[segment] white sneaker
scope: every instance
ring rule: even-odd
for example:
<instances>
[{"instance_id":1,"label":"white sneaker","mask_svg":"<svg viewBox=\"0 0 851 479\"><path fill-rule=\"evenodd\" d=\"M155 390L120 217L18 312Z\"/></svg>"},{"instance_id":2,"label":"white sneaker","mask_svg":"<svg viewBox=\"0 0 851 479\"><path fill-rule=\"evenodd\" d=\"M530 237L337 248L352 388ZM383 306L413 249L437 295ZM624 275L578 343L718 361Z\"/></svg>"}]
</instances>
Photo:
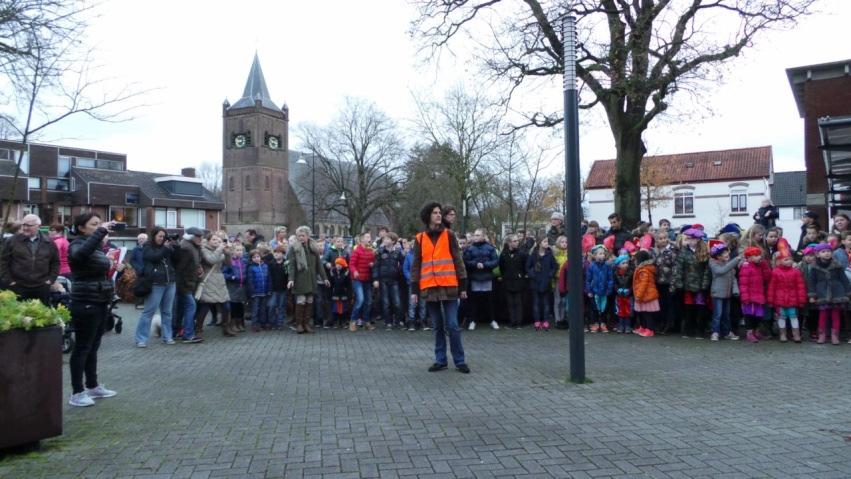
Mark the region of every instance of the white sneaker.
<instances>
[{"instance_id":1,"label":"white sneaker","mask_svg":"<svg viewBox=\"0 0 851 479\"><path fill-rule=\"evenodd\" d=\"M83 407L92 406L96 404L89 395L85 391L80 393L72 394L69 401L69 405L77 407Z\"/></svg>"},{"instance_id":2,"label":"white sneaker","mask_svg":"<svg viewBox=\"0 0 851 479\"><path fill-rule=\"evenodd\" d=\"M475 330L476 326L476 324L474 321L470 321L468 328L468 330L472 331Z\"/></svg>"},{"instance_id":3,"label":"white sneaker","mask_svg":"<svg viewBox=\"0 0 851 479\"><path fill-rule=\"evenodd\" d=\"M740 337L736 335L731 332L732 333L730 333L724 337L725 339L735 341L740 339Z\"/></svg>"},{"instance_id":4,"label":"white sneaker","mask_svg":"<svg viewBox=\"0 0 851 479\"><path fill-rule=\"evenodd\" d=\"M711 336L710 340L713 341L719 341L719 333L712 333Z\"/></svg>"},{"instance_id":5,"label":"white sneaker","mask_svg":"<svg viewBox=\"0 0 851 479\"><path fill-rule=\"evenodd\" d=\"M494 319L490 324L492 328L492 329L497 330L501 329L500 328L498 324Z\"/></svg>"},{"instance_id":6,"label":"white sneaker","mask_svg":"<svg viewBox=\"0 0 851 479\"><path fill-rule=\"evenodd\" d=\"M97 387L90 389L86 389L86 394L91 398L107 398L112 397L118 394L114 391L106 389L103 385L98 385Z\"/></svg>"}]
</instances>

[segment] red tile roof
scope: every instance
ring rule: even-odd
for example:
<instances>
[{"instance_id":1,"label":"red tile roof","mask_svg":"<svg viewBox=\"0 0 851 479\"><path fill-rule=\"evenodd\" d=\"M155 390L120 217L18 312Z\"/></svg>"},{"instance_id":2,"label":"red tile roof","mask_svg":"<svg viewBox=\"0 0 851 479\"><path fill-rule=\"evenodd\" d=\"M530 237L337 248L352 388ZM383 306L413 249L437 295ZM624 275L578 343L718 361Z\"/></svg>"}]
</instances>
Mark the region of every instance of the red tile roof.
<instances>
[{"instance_id":1,"label":"red tile roof","mask_svg":"<svg viewBox=\"0 0 851 479\"><path fill-rule=\"evenodd\" d=\"M662 164L676 184L760 178L770 176L773 156L771 146L703 152L685 153L669 155L645 156L642 162L642 167L654 163ZM587 189L607 189L612 187L612 179L615 173L615 160L597 160L593 164L586 183Z\"/></svg>"}]
</instances>

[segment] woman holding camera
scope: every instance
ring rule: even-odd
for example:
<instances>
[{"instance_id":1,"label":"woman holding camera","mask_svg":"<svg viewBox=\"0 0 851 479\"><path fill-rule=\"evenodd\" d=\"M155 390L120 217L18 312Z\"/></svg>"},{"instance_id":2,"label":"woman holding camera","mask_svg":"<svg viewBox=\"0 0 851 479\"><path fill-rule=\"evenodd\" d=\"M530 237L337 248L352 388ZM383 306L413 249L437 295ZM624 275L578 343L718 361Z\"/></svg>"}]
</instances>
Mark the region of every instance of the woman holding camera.
<instances>
[{"instance_id":1,"label":"woman holding camera","mask_svg":"<svg viewBox=\"0 0 851 479\"><path fill-rule=\"evenodd\" d=\"M145 348L149 337L152 316L159 310L161 315L162 323L162 340L165 344L172 345L176 343L173 339L172 324L173 305L176 292L176 275L172 260L173 249L166 237L166 231L161 227L157 226L151 230L148 242L144 245L142 254L144 265L140 279L149 282L151 286L150 292L145 300L144 309L140 317L135 334L136 347Z\"/></svg>"},{"instance_id":2,"label":"woman holding camera","mask_svg":"<svg viewBox=\"0 0 851 479\"><path fill-rule=\"evenodd\" d=\"M74 406L93 406L95 399L115 396L116 392L107 389L97 381L97 354L103 334L110 303L114 294L114 285L112 279L107 276L111 265L101 246L113 226L113 222L101 223L101 218L95 213L84 213L75 218L73 226L77 237L70 243L68 256L73 286L71 294L71 321L75 331L76 342L69 361L73 393L68 404ZM85 374L85 390L83 380Z\"/></svg>"}]
</instances>

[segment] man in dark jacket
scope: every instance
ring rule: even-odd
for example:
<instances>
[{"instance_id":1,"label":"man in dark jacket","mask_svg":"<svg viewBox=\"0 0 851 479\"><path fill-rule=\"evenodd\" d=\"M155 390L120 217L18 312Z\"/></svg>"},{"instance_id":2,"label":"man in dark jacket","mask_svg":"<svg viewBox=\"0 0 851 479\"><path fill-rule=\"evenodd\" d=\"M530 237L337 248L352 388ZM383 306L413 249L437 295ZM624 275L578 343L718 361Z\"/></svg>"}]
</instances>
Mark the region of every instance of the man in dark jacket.
<instances>
[{"instance_id":1,"label":"man in dark jacket","mask_svg":"<svg viewBox=\"0 0 851 479\"><path fill-rule=\"evenodd\" d=\"M53 242L45 236L39 233L40 219L35 215L27 215L23 218L21 231L8 239L5 244L0 259L0 276L5 284L23 300L36 299L47 305L50 297L50 286L57 278L59 271L59 257L58 250Z\"/></svg>"},{"instance_id":2,"label":"man in dark jacket","mask_svg":"<svg viewBox=\"0 0 851 479\"><path fill-rule=\"evenodd\" d=\"M810 211L805 211L803 214L801 219L802 223L801 228L801 232L797 246L796 250L799 251L803 250L807 245L803 243L806 236L808 227L813 224L817 225L819 217L817 213Z\"/></svg>"},{"instance_id":3,"label":"man in dark jacket","mask_svg":"<svg viewBox=\"0 0 851 479\"><path fill-rule=\"evenodd\" d=\"M523 318L523 306L522 302L523 294L527 288L527 277L526 273L527 253L520 247L518 235L508 235L506 246L499 257L499 265L503 290L507 302L510 327L514 329L520 329Z\"/></svg>"},{"instance_id":4,"label":"man in dark jacket","mask_svg":"<svg viewBox=\"0 0 851 479\"><path fill-rule=\"evenodd\" d=\"M551 216L551 225L547 232L548 243L552 248L556 243L557 237L566 235L564 223L564 215L559 212L554 212Z\"/></svg>"},{"instance_id":5,"label":"man in dark jacket","mask_svg":"<svg viewBox=\"0 0 851 479\"><path fill-rule=\"evenodd\" d=\"M375 255L375 259L372 269L373 287L379 290L381 301L382 316L387 330L392 329L395 323L400 325L404 327L400 296L400 281L402 277L402 266L404 259L400 250L396 246L399 237L393 232L386 232L381 244ZM391 315L391 305L394 310Z\"/></svg>"},{"instance_id":6,"label":"man in dark jacket","mask_svg":"<svg viewBox=\"0 0 851 479\"><path fill-rule=\"evenodd\" d=\"M187 343L197 343L204 340L195 336L195 325L194 318L196 311L196 304L194 295L203 272L200 261L200 249L204 232L198 228L192 227L187 229L179 245L174 263L177 280L178 314L174 315L176 326L179 330L182 324L183 333L182 342Z\"/></svg>"},{"instance_id":7,"label":"man in dark jacket","mask_svg":"<svg viewBox=\"0 0 851 479\"><path fill-rule=\"evenodd\" d=\"M616 253L622 248L625 242L629 240L631 236L630 232L622 228L622 223L620 215L617 213L613 213L607 217L610 224L610 228L605 237L614 236L615 239L614 244L614 248Z\"/></svg>"}]
</instances>

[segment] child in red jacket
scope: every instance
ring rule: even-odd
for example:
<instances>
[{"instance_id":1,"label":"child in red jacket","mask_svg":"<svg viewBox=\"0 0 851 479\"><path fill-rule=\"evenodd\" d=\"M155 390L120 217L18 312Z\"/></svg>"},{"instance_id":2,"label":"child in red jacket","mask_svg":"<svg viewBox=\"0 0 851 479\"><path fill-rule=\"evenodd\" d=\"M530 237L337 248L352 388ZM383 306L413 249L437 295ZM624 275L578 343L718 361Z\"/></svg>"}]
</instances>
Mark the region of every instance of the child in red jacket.
<instances>
[{"instance_id":1,"label":"child in red jacket","mask_svg":"<svg viewBox=\"0 0 851 479\"><path fill-rule=\"evenodd\" d=\"M801 343L799 324L796 308L803 307L807 301L807 292L802 273L799 269L793 267L792 253L788 251L781 251L776 258L776 267L772 272L768 290L767 303L776 309L776 314L781 342L787 342L786 320L789 319L789 324L792 329L792 335L794 343Z\"/></svg>"},{"instance_id":2,"label":"child in red jacket","mask_svg":"<svg viewBox=\"0 0 851 479\"><path fill-rule=\"evenodd\" d=\"M763 251L758 247L747 247L744 252L746 262L742 265L739 275L739 282L740 298L742 306L742 312L746 322L747 334L747 342L756 343L761 339L757 330L760 322L764 316L764 307L766 303L765 288L771 277L771 269L764 260Z\"/></svg>"}]
</instances>

